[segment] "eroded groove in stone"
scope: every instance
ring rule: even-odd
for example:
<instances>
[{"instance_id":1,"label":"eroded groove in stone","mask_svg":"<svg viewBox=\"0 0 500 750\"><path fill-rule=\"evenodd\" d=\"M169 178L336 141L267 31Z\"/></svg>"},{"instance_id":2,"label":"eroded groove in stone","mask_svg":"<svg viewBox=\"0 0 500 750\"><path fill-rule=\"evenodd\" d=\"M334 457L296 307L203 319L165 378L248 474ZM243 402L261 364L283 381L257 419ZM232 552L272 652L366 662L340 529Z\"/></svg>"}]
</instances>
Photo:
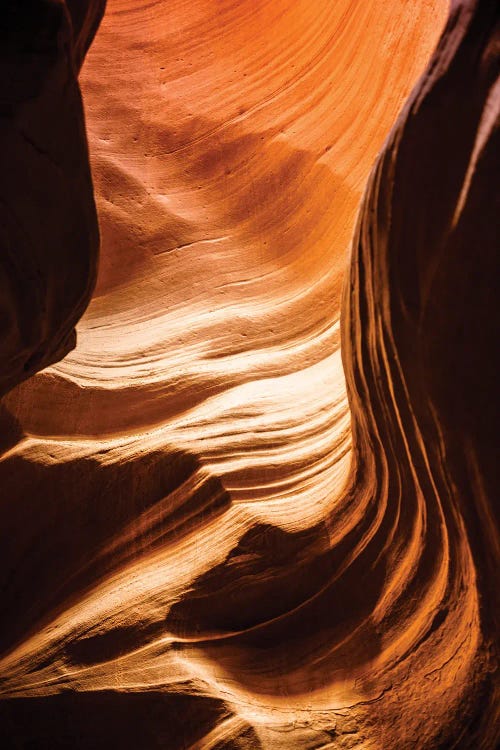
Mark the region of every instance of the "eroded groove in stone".
<instances>
[{"instance_id":1,"label":"eroded groove in stone","mask_svg":"<svg viewBox=\"0 0 500 750\"><path fill-rule=\"evenodd\" d=\"M0 473L7 504L1 552L4 654L0 662L4 734L25 742L47 741L51 747L105 747L228 750L494 748L497 530L493 519L495 418L488 406L495 382L490 359L496 224L493 186L498 156L495 2L468 0L443 2L229 2L135 2L111 0L81 76L102 240L100 272L94 297L78 328L78 347L65 359L14 389L4 400L5 444ZM87 30L96 28L82 2L74 19ZM427 66L388 139L384 140L417 78Z\"/></svg>"}]
</instances>

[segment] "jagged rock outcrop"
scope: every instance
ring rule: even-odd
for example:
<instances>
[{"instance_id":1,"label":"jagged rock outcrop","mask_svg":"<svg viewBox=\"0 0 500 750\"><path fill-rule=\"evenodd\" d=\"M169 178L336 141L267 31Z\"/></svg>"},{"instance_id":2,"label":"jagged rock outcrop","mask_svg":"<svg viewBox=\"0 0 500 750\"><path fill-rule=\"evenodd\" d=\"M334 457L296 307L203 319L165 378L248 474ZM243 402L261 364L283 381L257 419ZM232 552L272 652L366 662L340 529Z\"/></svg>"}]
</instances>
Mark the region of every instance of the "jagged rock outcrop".
<instances>
[{"instance_id":1,"label":"jagged rock outcrop","mask_svg":"<svg viewBox=\"0 0 500 750\"><path fill-rule=\"evenodd\" d=\"M0 480L4 496L1 567L3 655L0 659L2 740L8 747L101 748L110 746L204 750L411 750L493 750L496 746L498 596L495 587L498 539L494 510L494 371L489 353L494 339L495 177L498 172L498 33L496 4L487 0L456 0L429 64L448 11L447 2L223 2L215 15L212 2L135 3L112 0L82 76L102 237L102 263L94 298L79 326L79 345L65 360L18 386L3 400L5 434ZM388 138L382 143L411 87L427 65Z\"/></svg>"},{"instance_id":2,"label":"jagged rock outcrop","mask_svg":"<svg viewBox=\"0 0 500 750\"><path fill-rule=\"evenodd\" d=\"M96 276L98 241L98 228L89 165L83 112L77 74L104 9L104 0L85 1L81 0L6 0L0 11L0 147L2 168L0 175L0 397L21 381L60 359L75 346L75 326L89 302Z\"/></svg>"}]
</instances>

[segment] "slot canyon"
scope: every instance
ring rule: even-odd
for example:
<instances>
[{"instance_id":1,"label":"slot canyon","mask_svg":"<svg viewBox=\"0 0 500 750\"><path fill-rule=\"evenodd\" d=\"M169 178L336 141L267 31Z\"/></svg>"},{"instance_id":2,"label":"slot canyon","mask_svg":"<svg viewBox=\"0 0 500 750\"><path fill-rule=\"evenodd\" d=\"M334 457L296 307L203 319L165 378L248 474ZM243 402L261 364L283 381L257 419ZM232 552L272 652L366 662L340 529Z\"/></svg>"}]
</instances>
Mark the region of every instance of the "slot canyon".
<instances>
[{"instance_id":1,"label":"slot canyon","mask_svg":"<svg viewBox=\"0 0 500 750\"><path fill-rule=\"evenodd\" d=\"M7 0L0 6L0 746L9 750L425 750L495 750L500 744L498 657L499 582L497 391L500 132L500 14L497 0Z\"/></svg>"}]
</instances>

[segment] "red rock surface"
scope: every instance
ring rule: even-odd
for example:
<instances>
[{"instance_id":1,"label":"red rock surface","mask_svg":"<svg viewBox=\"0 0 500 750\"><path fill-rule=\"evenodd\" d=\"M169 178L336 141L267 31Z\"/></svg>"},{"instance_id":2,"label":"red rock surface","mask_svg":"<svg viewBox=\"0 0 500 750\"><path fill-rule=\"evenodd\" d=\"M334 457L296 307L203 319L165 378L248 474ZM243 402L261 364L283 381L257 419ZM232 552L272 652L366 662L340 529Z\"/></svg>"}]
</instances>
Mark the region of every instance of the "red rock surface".
<instances>
[{"instance_id":1,"label":"red rock surface","mask_svg":"<svg viewBox=\"0 0 500 750\"><path fill-rule=\"evenodd\" d=\"M78 325L78 346L63 360L16 387L3 399L1 583L3 656L0 661L2 738L8 747L93 748L109 747L215 750L459 749L492 750L496 747L498 594L495 585L499 545L495 516L494 307L493 282L498 233L495 186L498 169L498 34L495 2L466 0L447 2L256 0L145 2L112 0L81 75L102 242L99 276L90 307ZM64 230L79 241L76 257L87 266L47 265L46 279L67 289L54 309L68 328L81 313L72 293L80 282L88 293L95 256L92 201L83 139L78 153L64 139L57 142L76 174L87 174L80 196L90 221ZM77 92L74 72L95 30L101 8L83 2L69 5L74 25L71 90ZM48 330L37 309L12 293L11 320L22 314L32 330ZM5 391L22 377L5 361ZM46 173L28 182L39 193L50 182ZM39 238L49 241L64 226L54 221ZM82 111L66 103L79 128L83 132ZM35 156L12 150L13 164ZM41 243L30 250L52 262ZM17 358L26 340L9 345ZM52 345L52 361L65 353Z\"/></svg>"}]
</instances>

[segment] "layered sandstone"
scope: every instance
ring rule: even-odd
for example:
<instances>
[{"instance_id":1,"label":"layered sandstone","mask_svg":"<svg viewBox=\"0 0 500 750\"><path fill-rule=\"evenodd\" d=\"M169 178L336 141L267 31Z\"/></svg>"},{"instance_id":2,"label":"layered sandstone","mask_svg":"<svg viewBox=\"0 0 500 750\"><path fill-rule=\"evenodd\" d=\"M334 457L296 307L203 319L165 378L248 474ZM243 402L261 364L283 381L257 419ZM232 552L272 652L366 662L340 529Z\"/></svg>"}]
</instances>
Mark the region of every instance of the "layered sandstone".
<instances>
[{"instance_id":1,"label":"layered sandstone","mask_svg":"<svg viewBox=\"0 0 500 750\"><path fill-rule=\"evenodd\" d=\"M495 3L482 0L455 1L433 57L449 9L443 0L424 2L209 1L141 2L111 0L81 77L101 234L101 266L92 303L78 326L78 346L62 361L13 389L4 400L5 446L0 472L5 509L2 513L2 718L11 746L161 748L200 750L335 748L494 748L496 596L494 580L498 542L493 515L494 447L491 288L495 250L494 174L498 167L498 66ZM86 270L60 265L46 276L58 285L70 270L87 291L75 305L72 282L56 311L71 328L82 311L96 259L90 184L83 150L77 163L87 176L81 198L89 212L77 254ZM73 73L96 27L95 5L73 6ZM31 326L41 325L36 309L22 309ZM387 140L403 102L425 69ZM48 177L31 181L39 193Z\"/></svg>"}]
</instances>

